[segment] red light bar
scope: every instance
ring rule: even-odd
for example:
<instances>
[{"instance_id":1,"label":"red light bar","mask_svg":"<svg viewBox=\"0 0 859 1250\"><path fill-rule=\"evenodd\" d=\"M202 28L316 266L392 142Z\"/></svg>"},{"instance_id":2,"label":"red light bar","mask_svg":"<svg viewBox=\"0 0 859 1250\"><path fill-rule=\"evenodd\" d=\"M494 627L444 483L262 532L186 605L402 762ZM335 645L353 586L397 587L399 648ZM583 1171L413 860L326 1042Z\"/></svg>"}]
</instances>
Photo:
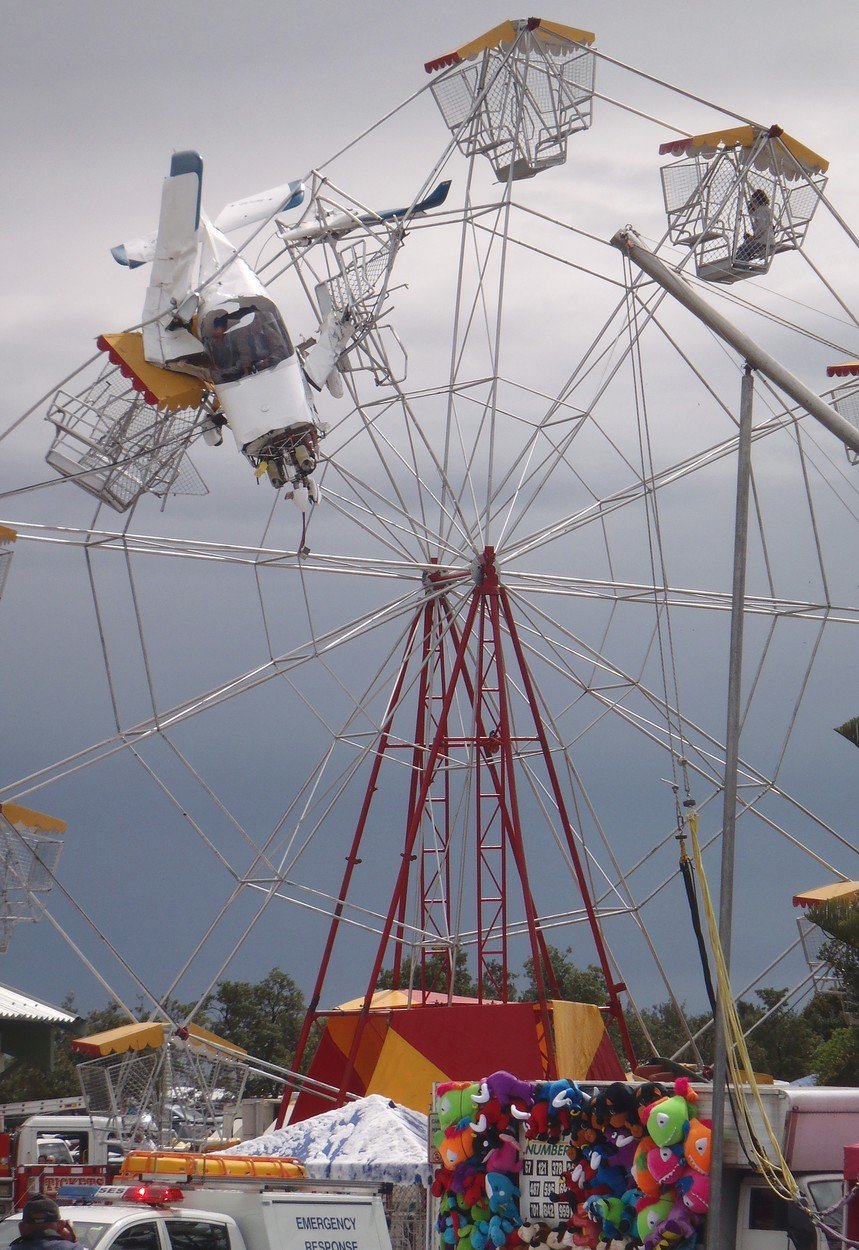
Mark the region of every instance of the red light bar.
<instances>
[{"instance_id":1,"label":"red light bar","mask_svg":"<svg viewBox=\"0 0 859 1250\"><path fill-rule=\"evenodd\" d=\"M157 1206L184 1201L183 1190L177 1186L145 1184L141 1183L130 1187L115 1185L102 1187L96 1191L93 1200L97 1202L131 1202Z\"/></svg>"},{"instance_id":2,"label":"red light bar","mask_svg":"<svg viewBox=\"0 0 859 1250\"><path fill-rule=\"evenodd\" d=\"M184 1200L183 1192L180 1187L161 1185L141 1184L130 1187L126 1191L126 1200L138 1202L149 1205L161 1205Z\"/></svg>"}]
</instances>

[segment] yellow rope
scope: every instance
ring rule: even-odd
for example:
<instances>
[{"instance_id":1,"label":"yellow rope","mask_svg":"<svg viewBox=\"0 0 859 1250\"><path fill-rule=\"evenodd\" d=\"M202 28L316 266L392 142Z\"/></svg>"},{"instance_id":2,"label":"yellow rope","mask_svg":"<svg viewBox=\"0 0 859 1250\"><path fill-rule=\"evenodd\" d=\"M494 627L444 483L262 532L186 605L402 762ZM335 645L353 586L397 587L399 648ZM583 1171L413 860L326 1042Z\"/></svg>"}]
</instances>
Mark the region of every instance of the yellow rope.
<instances>
[{"instance_id":1,"label":"yellow rope","mask_svg":"<svg viewBox=\"0 0 859 1250\"><path fill-rule=\"evenodd\" d=\"M736 1005L732 995L729 976L720 940L717 921L704 869L697 828L697 813L690 812L688 821L696 870L701 887L711 947L716 968L719 1001L723 1004L723 1013L729 1081L734 1086L739 1116L742 1120L751 1146L750 1155L755 1165L770 1187L781 1197L789 1201L801 1201L799 1187L782 1153L779 1142L768 1119L748 1053ZM745 1093L739 1091L741 1083L749 1086L770 1144L768 1154L761 1149Z\"/></svg>"}]
</instances>

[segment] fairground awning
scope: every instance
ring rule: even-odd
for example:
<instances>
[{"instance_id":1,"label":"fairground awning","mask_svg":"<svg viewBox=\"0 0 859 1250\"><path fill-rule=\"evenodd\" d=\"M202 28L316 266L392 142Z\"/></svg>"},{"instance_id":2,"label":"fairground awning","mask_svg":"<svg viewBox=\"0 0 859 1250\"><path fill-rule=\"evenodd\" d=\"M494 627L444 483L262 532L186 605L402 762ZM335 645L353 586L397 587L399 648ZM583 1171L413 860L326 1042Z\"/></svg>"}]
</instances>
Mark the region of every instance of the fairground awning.
<instances>
[{"instance_id":1,"label":"fairground awning","mask_svg":"<svg viewBox=\"0 0 859 1250\"><path fill-rule=\"evenodd\" d=\"M841 903L845 904L859 900L859 881L846 881L838 883L820 887L806 891L793 897L793 906L813 907L822 904Z\"/></svg>"},{"instance_id":2,"label":"fairground awning","mask_svg":"<svg viewBox=\"0 0 859 1250\"><path fill-rule=\"evenodd\" d=\"M737 148L750 149L757 144L763 132L757 127L746 125L673 140L662 143L659 148L660 155L712 157L719 148ZM772 127L768 133L769 138L779 140L792 159L782 171L789 177L796 176L797 169L792 168L794 162L797 167L812 175L825 173L829 164L827 160L778 127ZM774 162L781 164L769 146L760 150L759 167L770 167Z\"/></svg>"},{"instance_id":3,"label":"fairground awning","mask_svg":"<svg viewBox=\"0 0 859 1250\"><path fill-rule=\"evenodd\" d=\"M247 1055L245 1050L196 1025L189 1025L180 1032L159 1022L130 1023L130 1024L73 1041L72 1048L83 1054L98 1057L160 1047L169 1039L178 1036L194 1050L205 1050L208 1043L213 1043L234 1053L237 1057Z\"/></svg>"}]
</instances>

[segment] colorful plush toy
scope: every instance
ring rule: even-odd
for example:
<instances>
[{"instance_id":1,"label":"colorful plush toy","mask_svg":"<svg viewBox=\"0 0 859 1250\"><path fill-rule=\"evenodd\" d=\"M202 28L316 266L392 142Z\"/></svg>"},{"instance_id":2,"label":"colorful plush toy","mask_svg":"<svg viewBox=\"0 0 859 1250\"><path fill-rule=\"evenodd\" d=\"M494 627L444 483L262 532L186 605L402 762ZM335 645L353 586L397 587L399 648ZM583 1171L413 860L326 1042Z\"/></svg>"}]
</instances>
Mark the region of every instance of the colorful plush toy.
<instances>
[{"instance_id":1,"label":"colorful plush toy","mask_svg":"<svg viewBox=\"0 0 859 1250\"><path fill-rule=\"evenodd\" d=\"M571 1207L584 1200L595 1193L602 1192L596 1188L594 1179L596 1172L587 1159L583 1157L563 1174L563 1180L566 1187L565 1196L560 1200L569 1202Z\"/></svg>"},{"instance_id":2,"label":"colorful plush toy","mask_svg":"<svg viewBox=\"0 0 859 1250\"><path fill-rule=\"evenodd\" d=\"M693 1220L688 1209L681 1203L674 1203L663 1221L657 1223L644 1241L644 1250L665 1250L665 1247L676 1246L678 1242L695 1239L697 1220Z\"/></svg>"},{"instance_id":3,"label":"colorful plush toy","mask_svg":"<svg viewBox=\"0 0 859 1250\"><path fill-rule=\"evenodd\" d=\"M698 1173L705 1175L709 1174L710 1168L711 1146L712 1129L709 1123L696 1119L691 1119L683 1143L685 1160L689 1168Z\"/></svg>"},{"instance_id":4,"label":"colorful plush toy","mask_svg":"<svg viewBox=\"0 0 859 1250\"><path fill-rule=\"evenodd\" d=\"M554 1231L549 1224L542 1222L530 1222L519 1227L516 1231L516 1235L519 1241L535 1249L548 1243L548 1239Z\"/></svg>"},{"instance_id":5,"label":"colorful plush toy","mask_svg":"<svg viewBox=\"0 0 859 1250\"><path fill-rule=\"evenodd\" d=\"M479 1091L478 1083L448 1082L438 1086L436 1090L436 1109L439 1119L440 1125L443 1130L455 1125L460 1128L466 1127L473 1118L474 1110L473 1095Z\"/></svg>"},{"instance_id":6,"label":"colorful plush toy","mask_svg":"<svg viewBox=\"0 0 859 1250\"><path fill-rule=\"evenodd\" d=\"M487 1172L495 1172L514 1173L522 1170L521 1153L518 1137L508 1133L501 1133L490 1136L485 1134L482 1140L491 1144L483 1157L483 1165Z\"/></svg>"},{"instance_id":7,"label":"colorful plush toy","mask_svg":"<svg viewBox=\"0 0 859 1250\"><path fill-rule=\"evenodd\" d=\"M477 1094L473 1096L473 1101L479 1106L486 1104L493 1098L503 1107L511 1107L514 1103L522 1101L528 1108L533 1104L535 1095L535 1083L522 1081L503 1069L482 1080Z\"/></svg>"},{"instance_id":8,"label":"colorful plush toy","mask_svg":"<svg viewBox=\"0 0 859 1250\"><path fill-rule=\"evenodd\" d=\"M511 1178L502 1173L490 1172L486 1174L486 1192L492 1213L506 1216L516 1212L520 1191ZM517 1225L523 1221L516 1219Z\"/></svg>"},{"instance_id":9,"label":"colorful plush toy","mask_svg":"<svg viewBox=\"0 0 859 1250\"><path fill-rule=\"evenodd\" d=\"M440 1154L443 1167L451 1170L472 1158L474 1151L474 1133L471 1128L467 1127L463 1129L450 1129L442 1136L436 1138L436 1144Z\"/></svg>"},{"instance_id":10,"label":"colorful plush toy","mask_svg":"<svg viewBox=\"0 0 859 1250\"><path fill-rule=\"evenodd\" d=\"M555 1140L569 1130L572 1110L582 1108L587 1098L575 1081L564 1079L551 1082L538 1082L535 1087L535 1099L530 1111L530 1116L526 1136L533 1138L538 1137Z\"/></svg>"},{"instance_id":11,"label":"colorful plush toy","mask_svg":"<svg viewBox=\"0 0 859 1250\"><path fill-rule=\"evenodd\" d=\"M654 1231L662 1222L666 1220L672 1208L672 1201L670 1197L663 1197L658 1200L639 1207L637 1212L636 1225L639 1240L644 1244Z\"/></svg>"},{"instance_id":12,"label":"colorful plush toy","mask_svg":"<svg viewBox=\"0 0 859 1250\"><path fill-rule=\"evenodd\" d=\"M490 1218L489 1225L489 1239L495 1247L503 1247L520 1222L518 1215L502 1217L499 1213Z\"/></svg>"},{"instance_id":13,"label":"colorful plush toy","mask_svg":"<svg viewBox=\"0 0 859 1250\"><path fill-rule=\"evenodd\" d=\"M544 1099L538 1099L531 1108L525 1135L529 1139L549 1140L551 1136L550 1127L550 1110L548 1101Z\"/></svg>"},{"instance_id":14,"label":"colorful plush toy","mask_svg":"<svg viewBox=\"0 0 859 1250\"><path fill-rule=\"evenodd\" d=\"M659 1183L653 1176L648 1167L648 1159L649 1151L655 1147L651 1138L645 1136L638 1143L633 1159L631 1173L633 1183L642 1193L647 1198L654 1202L660 1195L662 1189Z\"/></svg>"},{"instance_id":15,"label":"colorful plush toy","mask_svg":"<svg viewBox=\"0 0 859 1250\"><path fill-rule=\"evenodd\" d=\"M698 1096L691 1087L687 1078L678 1078L674 1085L675 1094L641 1110L640 1115L649 1135L657 1146L670 1146L682 1140L690 1121L693 1117L693 1108Z\"/></svg>"},{"instance_id":16,"label":"colorful plush toy","mask_svg":"<svg viewBox=\"0 0 859 1250\"><path fill-rule=\"evenodd\" d=\"M569 1222L570 1230L561 1243L566 1247L570 1245L587 1250L595 1250L600 1240L600 1230L596 1222L592 1220L582 1206L573 1213Z\"/></svg>"},{"instance_id":17,"label":"colorful plush toy","mask_svg":"<svg viewBox=\"0 0 859 1250\"><path fill-rule=\"evenodd\" d=\"M700 1173L689 1171L679 1182L677 1188L682 1200L683 1204L693 1215L702 1216L707 1213L709 1206L710 1184L709 1176Z\"/></svg>"},{"instance_id":18,"label":"colorful plush toy","mask_svg":"<svg viewBox=\"0 0 859 1250\"><path fill-rule=\"evenodd\" d=\"M640 1131L636 1132L626 1126L617 1127L609 1124L604 1130L604 1135L607 1143L612 1149L612 1165L622 1167L629 1173L637 1146L643 1135L643 1126L637 1126Z\"/></svg>"},{"instance_id":19,"label":"colorful plush toy","mask_svg":"<svg viewBox=\"0 0 859 1250\"><path fill-rule=\"evenodd\" d=\"M626 1213L620 1197L595 1196L588 1199L585 1203L585 1209L589 1216L600 1226L600 1240L605 1241L621 1239L624 1235L623 1226Z\"/></svg>"},{"instance_id":20,"label":"colorful plush toy","mask_svg":"<svg viewBox=\"0 0 859 1250\"><path fill-rule=\"evenodd\" d=\"M595 1169L590 1192L604 1193L608 1192L619 1199L629 1187L629 1175L626 1169L613 1165L610 1159L596 1151L590 1157L591 1166Z\"/></svg>"},{"instance_id":21,"label":"colorful plush toy","mask_svg":"<svg viewBox=\"0 0 859 1250\"><path fill-rule=\"evenodd\" d=\"M650 1174L663 1190L675 1185L686 1168L682 1142L672 1146L655 1146L647 1153L647 1168Z\"/></svg>"},{"instance_id":22,"label":"colorful plush toy","mask_svg":"<svg viewBox=\"0 0 859 1250\"><path fill-rule=\"evenodd\" d=\"M460 1165L452 1174L451 1190L455 1193L463 1205L473 1208L485 1200L485 1173L481 1167L470 1164Z\"/></svg>"},{"instance_id":23,"label":"colorful plush toy","mask_svg":"<svg viewBox=\"0 0 859 1250\"><path fill-rule=\"evenodd\" d=\"M613 1082L604 1090L594 1096L592 1107L593 1123L603 1128L610 1125L616 1128L628 1127L634 1125L641 1128L638 1112L639 1109L633 1087L622 1082Z\"/></svg>"}]
</instances>

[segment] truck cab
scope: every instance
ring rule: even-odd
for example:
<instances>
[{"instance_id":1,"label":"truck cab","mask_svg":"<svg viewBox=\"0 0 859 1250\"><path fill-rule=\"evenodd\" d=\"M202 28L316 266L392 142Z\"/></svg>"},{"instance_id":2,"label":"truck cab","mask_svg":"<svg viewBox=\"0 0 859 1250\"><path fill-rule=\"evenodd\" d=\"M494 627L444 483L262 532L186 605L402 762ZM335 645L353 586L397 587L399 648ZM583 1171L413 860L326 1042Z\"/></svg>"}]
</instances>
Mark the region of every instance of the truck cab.
<instances>
[{"instance_id":1,"label":"truck cab","mask_svg":"<svg viewBox=\"0 0 859 1250\"><path fill-rule=\"evenodd\" d=\"M829 1239L823 1230L816 1227L805 1213L773 1192L762 1178L745 1177L740 1185L737 1215L737 1250L835 1250L839 1231L840 1211L830 1218L830 1225L836 1237ZM797 1177L802 1195L816 1212L823 1213L824 1223L828 1209L838 1204L842 1194L842 1176L830 1173L808 1173Z\"/></svg>"},{"instance_id":2,"label":"truck cab","mask_svg":"<svg viewBox=\"0 0 859 1250\"><path fill-rule=\"evenodd\" d=\"M24 1120L15 1134L14 1159L18 1166L45 1164L87 1165L106 1167L112 1164L118 1166L123 1156L122 1144L114 1122L108 1116L68 1115L33 1115Z\"/></svg>"},{"instance_id":3,"label":"truck cab","mask_svg":"<svg viewBox=\"0 0 859 1250\"><path fill-rule=\"evenodd\" d=\"M105 1184L119 1167L124 1155L123 1145L114 1121L107 1116L36 1114L25 1118L12 1136L4 1179L5 1188L0 1191L0 1204L5 1211L19 1210L27 1198L39 1194L55 1197L59 1188L73 1180Z\"/></svg>"}]
</instances>

